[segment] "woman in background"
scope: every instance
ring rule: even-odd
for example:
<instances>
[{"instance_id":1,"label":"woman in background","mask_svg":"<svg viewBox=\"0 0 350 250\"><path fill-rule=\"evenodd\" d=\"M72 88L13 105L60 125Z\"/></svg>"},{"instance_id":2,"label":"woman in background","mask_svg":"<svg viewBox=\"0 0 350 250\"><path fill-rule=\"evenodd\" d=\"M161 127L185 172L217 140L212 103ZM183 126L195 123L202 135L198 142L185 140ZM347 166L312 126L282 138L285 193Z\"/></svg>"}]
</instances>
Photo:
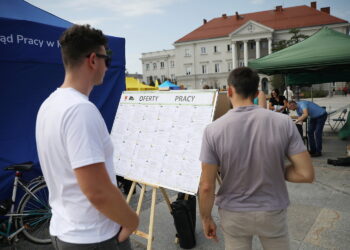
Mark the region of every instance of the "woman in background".
<instances>
[{"instance_id":1,"label":"woman in background","mask_svg":"<svg viewBox=\"0 0 350 250\"><path fill-rule=\"evenodd\" d=\"M273 111L279 112L287 114L287 103L288 103L285 97L279 95L279 91L278 89L274 89L271 93L271 97L269 100L269 109Z\"/></svg>"}]
</instances>

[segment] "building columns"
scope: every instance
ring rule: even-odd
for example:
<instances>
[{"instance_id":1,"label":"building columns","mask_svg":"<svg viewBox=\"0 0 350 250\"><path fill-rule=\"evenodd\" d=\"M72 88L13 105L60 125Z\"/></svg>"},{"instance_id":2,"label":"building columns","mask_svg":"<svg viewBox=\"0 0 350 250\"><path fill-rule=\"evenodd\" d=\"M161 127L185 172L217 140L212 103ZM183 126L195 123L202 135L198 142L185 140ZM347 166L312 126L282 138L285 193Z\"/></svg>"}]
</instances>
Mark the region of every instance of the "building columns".
<instances>
[{"instance_id":1,"label":"building columns","mask_svg":"<svg viewBox=\"0 0 350 250\"><path fill-rule=\"evenodd\" d=\"M244 42L244 66L246 66L247 68L248 64L248 41L246 40L242 41Z\"/></svg>"},{"instance_id":2,"label":"building columns","mask_svg":"<svg viewBox=\"0 0 350 250\"><path fill-rule=\"evenodd\" d=\"M256 59L260 58L260 39L257 39L255 40L256 44Z\"/></svg>"},{"instance_id":3,"label":"building columns","mask_svg":"<svg viewBox=\"0 0 350 250\"><path fill-rule=\"evenodd\" d=\"M272 52L272 38L268 38L268 54L271 54Z\"/></svg>"},{"instance_id":4,"label":"building columns","mask_svg":"<svg viewBox=\"0 0 350 250\"><path fill-rule=\"evenodd\" d=\"M232 42L231 45L232 61L232 65L233 69L236 69L238 67L237 60L237 51L236 42Z\"/></svg>"}]
</instances>

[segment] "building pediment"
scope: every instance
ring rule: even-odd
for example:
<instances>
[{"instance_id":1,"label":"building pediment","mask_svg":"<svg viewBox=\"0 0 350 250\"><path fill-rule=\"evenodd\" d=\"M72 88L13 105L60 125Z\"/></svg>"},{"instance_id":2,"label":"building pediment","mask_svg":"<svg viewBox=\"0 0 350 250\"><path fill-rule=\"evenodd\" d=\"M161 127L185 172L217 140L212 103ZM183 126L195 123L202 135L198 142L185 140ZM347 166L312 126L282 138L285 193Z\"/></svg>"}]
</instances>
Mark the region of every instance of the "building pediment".
<instances>
[{"instance_id":1,"label":"building pediment","mask_svg":"<svg viewBox=\"0 0 350 250\"><path fill-rule=\"evenodd\" d=\"M268 36L272 36L273 29L260 23L250 20L228 35L233 39L235 38L242 39L251 39L258 38L262 35L264 37Z\"/></svg>"}]
</instances>

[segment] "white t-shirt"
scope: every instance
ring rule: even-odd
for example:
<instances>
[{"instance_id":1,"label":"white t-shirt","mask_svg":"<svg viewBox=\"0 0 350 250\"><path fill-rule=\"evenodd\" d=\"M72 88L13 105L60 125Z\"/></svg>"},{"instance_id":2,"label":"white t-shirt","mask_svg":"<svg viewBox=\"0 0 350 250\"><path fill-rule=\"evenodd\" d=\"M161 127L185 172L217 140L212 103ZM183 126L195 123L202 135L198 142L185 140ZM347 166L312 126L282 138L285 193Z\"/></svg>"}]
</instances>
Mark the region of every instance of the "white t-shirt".
<instances>
[{"instance_id":1,"label":"white t-shirt","mask_svg":"<svg viewBox=\"0 0 350 250\"><path fill-rule=\"evenodd\" d=\"M71 243L97 243L111 238L117 234L120 226L98 211L81 191L74 173L74 169L95 163L104 162L111 181L116 184L113 162L113 146L103 118L95 105L91 103L85 95L72 88L59 88L50 95L41 106L37 117L36 128L36 140L40 164L49 190L49 200L52 210L52 217L50 225L50 234L57 237L63 241Z\"/></svg>"},{"instance_id":2,"label":"white t-shirt","mask_svg":"<svg viewBox=\"0 0 350 250\"><path fill-rule=\"evenodd\" d=\"M294 99L292 98L294 95L292 90L285 90L283 94L285 97L286 98L289 100L287 101L290 101ZM287 97L287 92L288 93L288 99Z\"/></svg>"}]
</instances>

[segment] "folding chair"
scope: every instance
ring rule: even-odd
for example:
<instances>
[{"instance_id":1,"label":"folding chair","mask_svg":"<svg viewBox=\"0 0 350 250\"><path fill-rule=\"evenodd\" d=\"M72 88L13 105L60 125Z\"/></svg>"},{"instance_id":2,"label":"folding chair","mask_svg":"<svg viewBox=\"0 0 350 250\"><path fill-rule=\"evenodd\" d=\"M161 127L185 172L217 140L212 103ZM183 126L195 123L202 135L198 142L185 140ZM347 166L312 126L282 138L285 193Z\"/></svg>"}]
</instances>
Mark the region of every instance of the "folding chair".
<instances>
[{"instance_id":1,"label":"folding chair","mask_svg":"<svg viewBox=\"0 0 350 250\"><path fill-rule=\"evenodd\" d=\"M330 125L331 129L335 132L337 131L337 129L340 125L344 125L346 121L345 116L347 112L347 109L344 109L340 114L338 118L332 119L333 122L335 122L332 127L331 123Z\"/></svg>"}]
</instances>

